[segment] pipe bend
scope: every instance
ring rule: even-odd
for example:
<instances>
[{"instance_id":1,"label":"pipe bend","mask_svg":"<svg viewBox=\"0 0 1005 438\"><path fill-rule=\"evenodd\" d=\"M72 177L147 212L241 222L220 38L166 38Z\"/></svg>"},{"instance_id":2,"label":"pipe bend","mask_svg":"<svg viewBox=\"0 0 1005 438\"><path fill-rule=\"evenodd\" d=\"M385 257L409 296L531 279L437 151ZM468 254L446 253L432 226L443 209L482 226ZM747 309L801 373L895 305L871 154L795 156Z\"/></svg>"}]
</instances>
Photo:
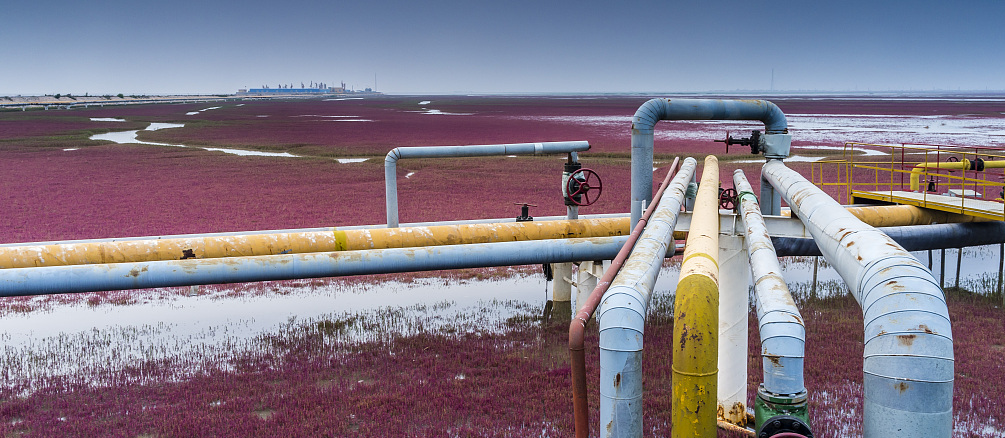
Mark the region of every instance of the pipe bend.
<instances>
[{"instance_id":1,"label":"pipe bend","mask_svg":"<svg viewBox=\"0 0 1005 438\"><path fill-rule=\"evenodd\" d=\"M393 165L400 159L401 155L400 148L396 147L387 153L385 160L385 165Z\"/></svg>"}]
</instances>

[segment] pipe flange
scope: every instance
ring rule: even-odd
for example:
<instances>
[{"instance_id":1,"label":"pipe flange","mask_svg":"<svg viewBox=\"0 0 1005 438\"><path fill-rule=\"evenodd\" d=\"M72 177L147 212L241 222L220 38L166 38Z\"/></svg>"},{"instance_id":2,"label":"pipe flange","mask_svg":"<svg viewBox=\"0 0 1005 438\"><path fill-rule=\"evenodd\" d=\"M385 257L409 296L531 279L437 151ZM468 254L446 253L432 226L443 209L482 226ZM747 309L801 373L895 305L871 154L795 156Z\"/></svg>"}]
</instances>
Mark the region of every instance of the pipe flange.
<instances>
[{"instance_id":1,"label":"pipe flange","mask_svg":"<svg viewBox=\"0 0 1005 438\"><path fill-rule=\"evenodd\" d=\"M792 433L801 435L807 438L813 438L813 435L808 425L800 419L794 416L784 415L779 415L771 418L763 424L757 432L756 436L759 438L769 438L777 436L781 434Z\"/></svg>"}]
</instances>

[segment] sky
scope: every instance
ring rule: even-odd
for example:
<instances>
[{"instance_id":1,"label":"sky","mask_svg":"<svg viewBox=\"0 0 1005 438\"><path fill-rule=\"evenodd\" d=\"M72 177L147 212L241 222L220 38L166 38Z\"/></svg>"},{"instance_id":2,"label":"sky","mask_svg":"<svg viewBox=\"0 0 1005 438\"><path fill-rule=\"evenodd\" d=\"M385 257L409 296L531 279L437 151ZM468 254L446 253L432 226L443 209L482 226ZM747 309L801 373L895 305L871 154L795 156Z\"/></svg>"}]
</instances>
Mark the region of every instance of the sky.
<instances>
[{"instance_id":1,"label":"sky","mask_svg":"<svg viewBox=\"0 0 1005 438\"><path fill-rule=\"evenodd\" d=\"M843 0L830 2L775 0L522 1L445 0L213 1L4 0L0 36L0 95L81 94L229 94L243 88L314 81L397 94L513 93L658 93L720 91L853 91L1005 90L1005 1Z\"/></svg>"}]
</instances>

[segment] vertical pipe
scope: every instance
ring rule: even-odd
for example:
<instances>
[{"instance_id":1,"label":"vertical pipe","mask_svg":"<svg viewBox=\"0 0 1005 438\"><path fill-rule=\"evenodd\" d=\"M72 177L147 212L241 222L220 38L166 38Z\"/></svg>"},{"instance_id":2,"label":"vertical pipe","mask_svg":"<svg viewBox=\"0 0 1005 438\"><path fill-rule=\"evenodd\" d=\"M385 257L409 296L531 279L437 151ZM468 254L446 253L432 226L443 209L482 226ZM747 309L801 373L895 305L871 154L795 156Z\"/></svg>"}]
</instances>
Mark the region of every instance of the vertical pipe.
<instances>
[{"instance_id":1,"label":"vertical pipe","mask_svg":"<svg viewBox=\"0 0 1005 438\"><path fill-rule=\"evenodd\" d=\"M814 255L813 272L812 276L811 295L812 299L817 297L817 283L818 275L819 257Z\"/></svg>"},{"instance_id":2,"label":"vertical pipe","mask_svg":"<svg viewBox=\"0 0 1005 438\"><path fill-rule=\"evenodd\" d=\"M733 424L744 425L747 417L747 403L748 325L750 273L750 265L744 245L744 237L720 235L718 252L719 274L718 278L719 294L719 322L717 404L717 411L722 413L721 418Z\"/></svg>"},{"instance_id":3,"label":"vertical pipe","mask_svg":"<svg viewBox=\"0 0 1005 438\"><path fill-rule=\"evenodd\" d=\"M755 417L757 430L762 433L764 425L779 415L789 415L797 417L808 427L808 416L803 374L805 350L805 329L802 318L787 287L773 246L756 199L742 170L734 170L733 179L738 195L738 206L744 226L751 274L754 278L754 300L758 323L763 374L763 383L758 389L755 401ZM815 266L818 258L814 256Z\"/></svg>"},{"instance_id":4,"label":"vertical pipe","mask_svg":"<svg viewBox=\"0 0 1005 438\"><path fill-rule=\"evenodd\" d=\"M1003 301L1003 308L1005 308L1005 294L1003 294L1003 272L1005 272L1005 244L1000 244L999 270L998 279L998 294L1002 295Z\"/></svg>"},{"instance_id":5,"label":"vertical pipe","mask_svg":"<svg viewBox=\"0 0 1005 438\"><path fill-rule=\"evenodd\" d=\"M674 203L678 211L683 200L685 179L670 181L678 172L678 165L680 161L678 156L673 162L656 196L656 201L649 206L631 232L626 242L598 281L596 286L583 303L570 324L569 335L570 365L571 370L575 432L577 438L587 438L589 434L589 406L586 388L585 341L585 328L599 305L601 299L622 267L644 230L656 207L664 202ZM664 194L671 184L676 184L677 188L663 201ZM692 158L689 168L692 173L694 160ZM682 167L679 171L686 171Z\"/></svg>"},{"instance_id":6,"label":"vertical pipe","mask_svg":"<svg viewBox=\"0 0 1005 438\"><path fill-rule=\"evenodd\" d=\"M672 382L673 396L672 417L674 438L691 437L715 438L716 434L717 357L718 343L718 225L718 194L719 176L717 159L712 155L706 158L687 240L675 298L673 339L681 341L673 343Z\"/></svg>"},{"instance_id":7,"label":"vertical pipe","mask_svg":"<svg viewBox=\"0 0 1005 438\"><path fill-rule=\"evenodd\" d=\"M696 160L687 158L674 178L620 271L602 298L598 313L598 322L600 334L600 430L603 437L638 437L642 435L642 383L641 362L644 323L650 297L664 259L669 254L673 255L673 232L683 200L684 186L696 167Z\"/></svg>"},{"instance_id":8,"label":"vertical pipe","mask_svg":"<svg viewBox=\"0 0 1005 438\"><path fill-rule=\"evenodd\" d=\"M960 284L960 279L961 267L963 247L960 248L958 248L958 258L956 268L956 272L954 288L958 289Z\"/></svg>"},{"instance_id":9,"label":"vertical pipe","mask_svg":"<svg viewBox=\"0 0 1005 438\"><path fill-rule=\"evenodd\" d=\"M945 289L945 270L946 266L945 262L946 256L946 251L943 247L940 252L940 272L939 285L940 289Z\"/></svg>"}]
</instances>

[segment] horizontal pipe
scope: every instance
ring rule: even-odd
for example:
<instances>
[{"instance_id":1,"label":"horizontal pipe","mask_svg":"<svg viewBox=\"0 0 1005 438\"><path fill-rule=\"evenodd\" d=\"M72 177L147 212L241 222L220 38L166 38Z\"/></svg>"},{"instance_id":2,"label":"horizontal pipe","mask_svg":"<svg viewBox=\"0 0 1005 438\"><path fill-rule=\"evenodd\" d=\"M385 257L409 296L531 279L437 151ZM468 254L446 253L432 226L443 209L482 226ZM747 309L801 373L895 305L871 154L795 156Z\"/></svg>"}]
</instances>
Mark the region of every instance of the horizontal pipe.
<instances>
[{"instance_id":1,"label":"horizontal pipe","mask_svg":"<svg viewBox=\"0 0 1005 438\"><path fill-rule=\"evenodd\" d=\"M696 159L686 158L662 198L627 260L607 291L603 295L598 311L600 359L600 430L604 437L641 437L643 424L641 358L645 318L650 297L665 257L674 251L673 231L682 206L687 183L695 171Z\"/></svg>"},{"instance_id":2,"label":"horizontal pipe","mask_svg":"<svg viewBox=\"0 0 1005 438\"><path fill-rule=\"evenodd\" d=\"M398 160L406 158L478 157L483 156L560 154L587 151L590 147L587 141L566 141L564 142L553 142L483 145L448 146L404 147L393 148L385 157L385 183L387 218L389 229L399 227L398 218L397 183L396 164Z\"/></svg>"},{"instance_id":3,"label":"horizontal pipe","mask_svg":"<svg viewBox=\"0 0 1005 438\"><path fill-rule=\"evenodd\" d=\"M996 221L993 222L957 223L877 228L908 251L917 251L935 249L957 248L1005 243L1005 222ZM822 255L813 239L778 237L771 238L779 256L818 256Z\"/></svg>"},{"instance_id":4,"label":"horizontal pipe","mask_svg":"<svg viewBox=\"0 0 1005 438\"><path fill-rule=\"evenodd\" d=\"M581 260L599 260L613 258L627 240L627 236L510 242L425 247L220 258L26 268L0 269L0 296L16 296L100 291L312 278L502 266L569 262Z\"/></svg>"},{"instance_id":5,"label":"horizontal pipe","mask_svg":"<svg viewBox=\"0 0 1005 438\"><path fill-rule=\"evenodd\" d=\"M112 242L89 242L52 245L32 245L5 247L0 248L0 268L11 268L153 261L157 260L202 259L227 257L394 248L588 237L606 237L628 234L628 217L621 218L447 225L425 227L361 229L312 231L291 233L231 235L148 240L131 240Z\"/></svg>"},{"instance_id":6,"label":"horizontal pipe","mask_svg":"<svg viewBox=\"0 0 1005 438\"><path fill-rule=\"evenodd\" d=\"M738 193L740 214L746 230L745 237L752 276L754 280L754 300L760 336L764 389L772 394L783 395L797 394L805 391L803 372L805 344L805 327L800 313L781 274L781 269L760 211L760 207L749 183L742 170L736 169L733 175L734 187Z\"/></svg>"},{"instance_id":7,"label":"horizontal pipe","mask_svg":"<svg viewBox=\"0 0 1005 438\"><path fill-rule=\"evenodd\" d=\"M950 437L953 426L952 406L954 374L954 355L951 324L943 292L930 270L885 234L865 224L850 214L834 200L806 179L777 160L771 160L762 167L762 175L782 196L810 232L824 256L842 277L864 312L864 416L863 429L865 438L916 437Z\"/></svg>"},{"instance_id":8,"label":"horizontal pipe","mask_svg":"<svg viewBox=\"0 0 1005 438\"><path fill-rule=\"evenodd\" d=\"M990 219L918 207L911 205L875 205L877 206L853 207L846 207L847 211L860 220L874 227L886 227L916 225L925 225L937 223L984 222Z\"/></svg>"},{"instance_id":9,"label":"horizontal pipe","mask_svg":"<svg viewBox=\"0 0 1005 438\"><path fill-rule=\"evenodd\" d=\"M773 103L761 100L672 99L668 98L656 98L643 103L637 110L632 119L631 136L631 202L630 209L632 227L636 223L648 204L652 201L653 180L654 132L656 123L662 120L758 120L764 123L767 134L787 134L787 123L784 113Z\"/></svg>"},{"instance_id":10,"label":"horizontal pipe","mask_svg":"<svg viewBox=\"0 0 1005 438\"><path fill-rule=\"evenodd\" d=\"M113 242L144 240L178 239L234 236L268 234L277 234L315 232L330 232L336 230L352 230L386 228L386 224L375 224L332 227L325 227L240 231L188 234L140 236L49 241L6 243L0 244L0 248L22 246L39 246L84 243ZM410 227L423 227L447 225L462 225L517 222L514 217L506 218L492 218L408 223L400 224L401 228ZM628 217L628 213L607 213L601 214L581 215L580 219L602 219ZM534 221L543 222L569 219L565 214L561 216L535 216Z\"/></svg>"},{"instance_id":11,"label":"horizontal pipe","mask_svg":"<svg viewBox=\"0 0 1005 438\"><path fill-rule=\"evenodd\" d=\"M674 301L673 339L681 341L672 343L672 436L676 438L691 437L716 438L718 361L719 301L718 281L719 225L719 179L718 162L714 154L706 157L694 207L690 231L687 239Z\"/></svg>"}]
</instances>

